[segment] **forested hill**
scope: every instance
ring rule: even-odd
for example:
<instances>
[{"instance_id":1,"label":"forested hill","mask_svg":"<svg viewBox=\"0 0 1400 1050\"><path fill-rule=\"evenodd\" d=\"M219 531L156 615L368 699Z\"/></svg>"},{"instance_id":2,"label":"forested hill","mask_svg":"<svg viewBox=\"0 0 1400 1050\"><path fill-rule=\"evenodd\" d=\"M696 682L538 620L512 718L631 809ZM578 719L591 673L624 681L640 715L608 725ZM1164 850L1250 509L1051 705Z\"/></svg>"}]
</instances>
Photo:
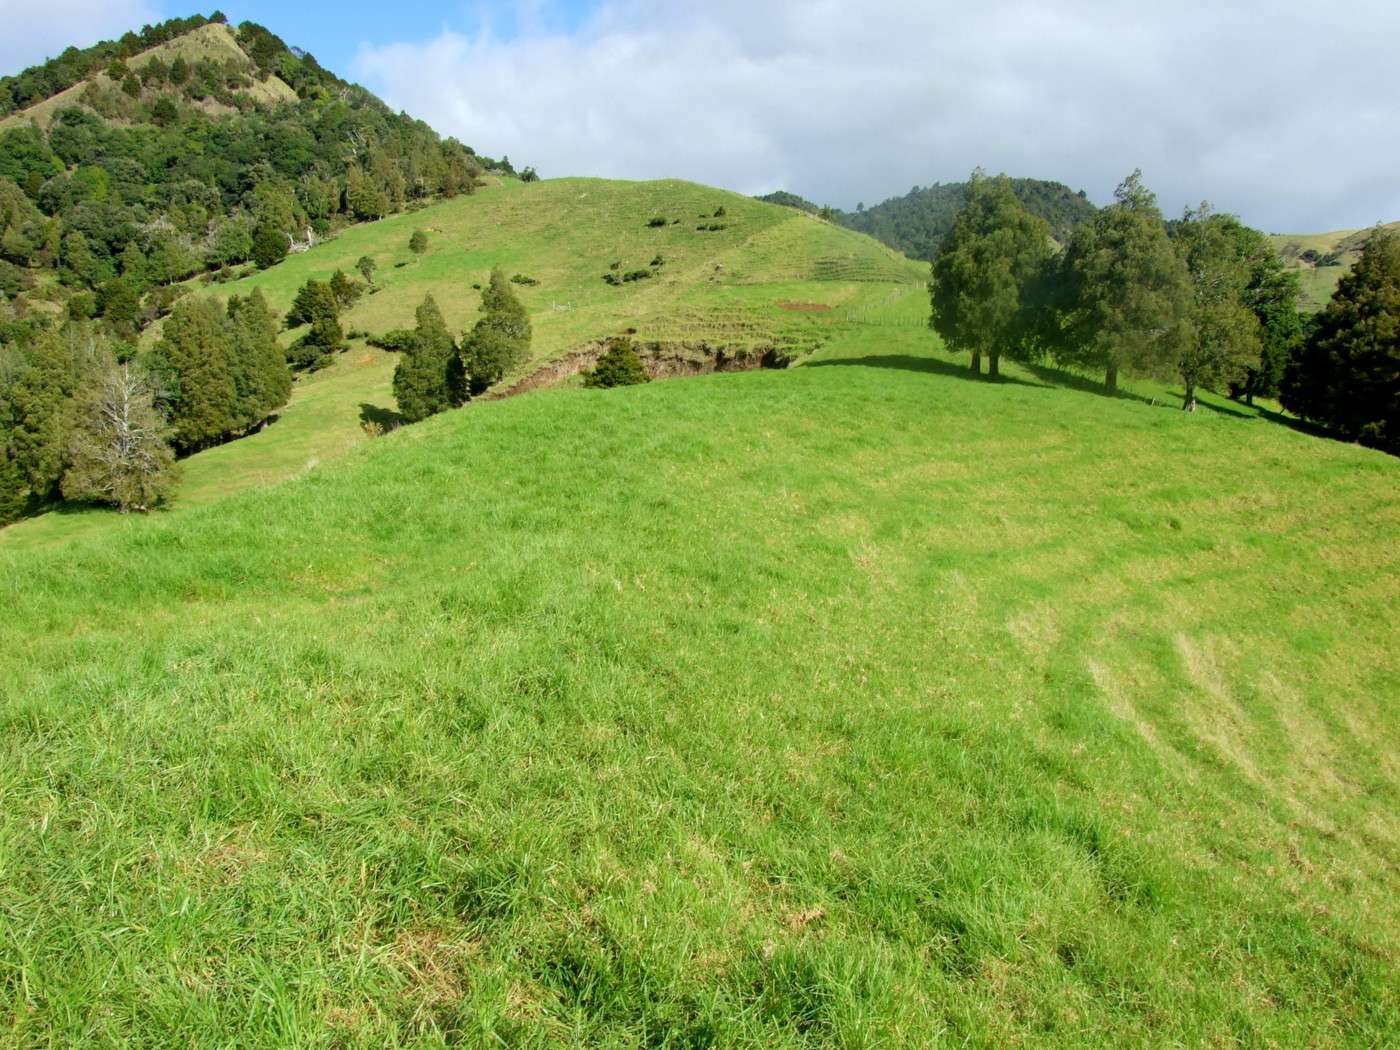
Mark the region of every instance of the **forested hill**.
<instances>
[{"instance_id":1,"label":"forested hill","mask_svg":"<svg viewBox=\"0 0 1400 1050\"><path fill-rule=\"evenodd\" d=\"M876 206L851 212L819 207L806 199L785 191L777 191L759 199L820 214L847 227L870 235L914 259L929 260L966 203L967 183L958 182L914 188L903 197L892 198ZM1027 209L1047 222L1057 240L1066 241L1074 228L1092 216L1097 209L1082 192L1075 192L1062 183L1028 178L1011 179L1013 191Z\"/></svg>"},{"instance_id":2,"label":"forested hill","mask_svg":"<svg viewBox=\"0 0 1400 1050\"><path fill-rule=\"evenodd\" d=\"M387 106L365 89L347 82L257 24L230 26L217 14L178 19L81 50L70 48L57 58L0 82L0 293L38 305L57 304L76 315L100 314L108 297L143 299L136 325L165 310L173 281L252 260L265 266L345 223L381 217L425 198L471 192L494 162ZM119 277L128 287L102 290Z\"/></svg>"}]
</instances>

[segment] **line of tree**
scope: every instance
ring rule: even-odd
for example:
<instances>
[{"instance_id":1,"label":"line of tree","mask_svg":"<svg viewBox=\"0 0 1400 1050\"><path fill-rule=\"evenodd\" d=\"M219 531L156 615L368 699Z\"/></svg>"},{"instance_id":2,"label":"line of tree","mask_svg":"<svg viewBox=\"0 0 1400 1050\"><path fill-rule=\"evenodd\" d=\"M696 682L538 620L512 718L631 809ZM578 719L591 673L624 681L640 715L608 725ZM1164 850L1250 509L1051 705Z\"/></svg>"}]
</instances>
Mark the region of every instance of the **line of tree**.
<instances>
[{"instance_id":1,"label":"line of tree","mask_svg":"<svg viewBox=\"0 0 1400 1050\"><path fill-rule=\"evenodd\" d=\"M953 352L971 352L974 371L986 355L996 376L1001 355L1024 360L1052 359L1059 364L1101 371L1106 392L1116 393L1120 374L1181 378L1184 409L1193 410L1200 389L1225 389L1245 398L1276 393L1283 367L1302 337L1296 277L1284 270L1264 235L1204 204L1171 224L1165 221L1154 197L1136 172L1117 188L1114 202L1074 230L1063 250L1056 249L1048 224L1029 213L1004 176L990 178L978 172L968 184L967 202L934 256L930 322Z\"/></svg>"},{"instance_id":2,"label":"line of tree","mask_svg":"<svg viewBox=\"0 0 1400 1050\"><path fill-rule=\"evenodd\" d=\"M430 294L418 308L412 337L404 342L393 379L393 391L401 414L412 423L449 408L458 407L500 381L508 370L528 357L532 331L527 311L517 297L503 271L496 268L482 294L481 314L471 331L465 334L459 343L454 340L435 301Z\"/></svg>"},{"instance_id":3,"label":"line of tree","mask_svg":"<svg viewBox=\"0 0 1400 1050\"><path fill-rule=\"evenodd\" d=\"M36 312L21 314L0 295L0 525L64 499L108 503L124 511L149 509L169 497L175 454L187 454L256 430L288 400L293 379L278 340L278 320L258 290L245 297L231 297L225 305L206 297L181 298L165 322L161 338L147 351L138 351L99 323L70 319L59 326Z\"/></svg>"}]
</instances>

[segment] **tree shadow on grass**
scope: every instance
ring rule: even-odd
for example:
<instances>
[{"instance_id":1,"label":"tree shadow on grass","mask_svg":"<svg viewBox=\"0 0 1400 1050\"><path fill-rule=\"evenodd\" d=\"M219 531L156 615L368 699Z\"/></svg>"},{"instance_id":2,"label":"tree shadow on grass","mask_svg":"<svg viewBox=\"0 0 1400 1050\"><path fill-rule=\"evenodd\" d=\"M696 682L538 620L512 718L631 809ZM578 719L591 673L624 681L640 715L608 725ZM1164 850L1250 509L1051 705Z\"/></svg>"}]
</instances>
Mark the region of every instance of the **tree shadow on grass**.
<instances>
[{"instance_id":1,"label":"tree shadow on grass","mask_svg":"<svg viewBox=\"0 0 1400 1050\"><path fill-rule=\"evenodd\" d=\"M378 406L367 402L363 402L359 404L360 412L359 418L362 425L373 423L387 431L401 425L407 423L407 418L396 411Z\"/></svg>"},{"instance_id":2,"label":"tree shadow on grass","mask_svg":"<svg viewBox=\"0 0 1400 1050\"><path fill-rule=\"evenodd\" d=\"M966 380L1005 385L1038 386L1045 385L1004 373L996 378L974 373L966 365L931 357L891 354L844 358L836 358L807 362L802 367L809 368L840 366L853 366L892 369L949 376Z\"/></svg>"},{"instance_id":3,"label":"tree shadow on grass","mask_svg":"<svg viewBox=\"0 0 1400 1050\"><path fill-rule=\"evenodd\" d=\"M1255 419L1258 414L1225 405L1211 402L1198 394L1197 401L1197 408L1219 414L1241 419ZM1170 391L1171 396L1175 397L1183 406L1185 402L1185 391Z\"/></svg>"},{"instance_id":4,"label":"tree shadow on grass","mask_svg":"<svg viewBox=\"0 0 1400 1050\"><path fill-rule=\"evenodd\" d=\"M1020 367L1034 375L1044 386L1056 388L1069 389L1118 400L1135 401L1150 405L1154 403L1153 399L1141 395L1121 388L1114 395L1107 392L1101 379L1095 379L1071 371L1037 363L1021 363Z\"/></svg>"}]
</instances>

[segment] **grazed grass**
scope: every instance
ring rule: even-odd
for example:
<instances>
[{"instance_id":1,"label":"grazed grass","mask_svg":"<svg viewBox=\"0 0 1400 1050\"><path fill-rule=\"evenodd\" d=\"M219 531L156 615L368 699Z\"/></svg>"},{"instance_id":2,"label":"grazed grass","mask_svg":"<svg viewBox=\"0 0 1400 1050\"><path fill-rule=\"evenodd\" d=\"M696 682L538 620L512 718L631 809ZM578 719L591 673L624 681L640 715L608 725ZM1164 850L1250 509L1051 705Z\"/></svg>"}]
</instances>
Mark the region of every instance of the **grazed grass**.
<instances>
[{"instance_id":1,"label":"grazed grass","mask_svg":"<svg viewBox=\"0 0 1400 1050\"><path fill-rule=\"evenodd\" d=\"M807 368L687 380L616 391L555 391L470 407L363 445L307 476L38 552L0 551L0 1040L18 1045L471 1046L1386 1045L1400 1037L1396 720L1400 680L1400 464L1377 453L1307 437L1262 419L1111 401L1027 372L999 386L965 379L916 327L873 325L838 335Z\"/></svg>"}]
</instances>

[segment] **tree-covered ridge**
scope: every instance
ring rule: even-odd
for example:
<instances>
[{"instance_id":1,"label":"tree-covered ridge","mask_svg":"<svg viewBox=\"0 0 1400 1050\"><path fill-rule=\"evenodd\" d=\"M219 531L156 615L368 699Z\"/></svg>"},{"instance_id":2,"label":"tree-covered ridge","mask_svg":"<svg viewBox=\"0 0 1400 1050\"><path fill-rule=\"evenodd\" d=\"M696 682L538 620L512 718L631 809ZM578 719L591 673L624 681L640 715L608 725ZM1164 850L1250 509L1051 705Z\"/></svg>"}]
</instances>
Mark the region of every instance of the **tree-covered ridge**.
<instances>
[{"instance_id":1,"label":"tree-covered ridge","mask_svg":"<svg viewBox=\"0 0 1400 1050\"><path fill-rule=\"evenodd\" d=\"M893 198L869 208L859 204L855 212L820 205L782 189L756 198L765 202L786 206L817 215L873 237L913 259L931 260L969 201L970 182L959 182L912 188L906 196ZM1007 179L1011 191L1030 214L1046 222L1055 240L1065 244L1075 229L1093 217L1097 210L1082 191L1076 192L1061 183L1029 178Z\"/></svg>"},{"instance_id":2,"label":"tree-covered ridge","mask_svg":"<svg viewBox=\"0 0 1400 1050\"><path fill-rule=\"evenodd\" d=\"M862 210L839 213L839 221L850 228L871 235L912 258L931 259L967 203L969 183L959 182L912 188L910 193ZM1029 178L1009 179L1011 191L1029 213L1045 221L1056 241L1066 242L1076 227L1092 218L1097 210L1082 192L1076 192L1061 183Z\"/></svg>"},{"instance_id":3,"label":"tree-covered ridge","mask_svg":"<svg viewBox=\"0 0 1400 1050\"><path fill-rule=\"evenodd\" d=\"M254 260L265 267L347 222L378 218L424 198L472 192L483 169L498 165L404 114L396 114L367 90L344 81L260 26L246 22L235 31L201 18L163 24L152 38L177 25L212 35L223 57L188 61L182 54L111 58L69 106L66 96L45 127L18 114L0 134L0 290L12 298L24 292L57 301L121 278L138 294L198 273ZM83 70L112 49L104 44L80 53L62 69ZM50 70L45 83L57 88L66 78ZM163 304L153 303L144 316L162 312ZM278 87L258 92L259 83Z\"/></svg>"}]
</instances>

